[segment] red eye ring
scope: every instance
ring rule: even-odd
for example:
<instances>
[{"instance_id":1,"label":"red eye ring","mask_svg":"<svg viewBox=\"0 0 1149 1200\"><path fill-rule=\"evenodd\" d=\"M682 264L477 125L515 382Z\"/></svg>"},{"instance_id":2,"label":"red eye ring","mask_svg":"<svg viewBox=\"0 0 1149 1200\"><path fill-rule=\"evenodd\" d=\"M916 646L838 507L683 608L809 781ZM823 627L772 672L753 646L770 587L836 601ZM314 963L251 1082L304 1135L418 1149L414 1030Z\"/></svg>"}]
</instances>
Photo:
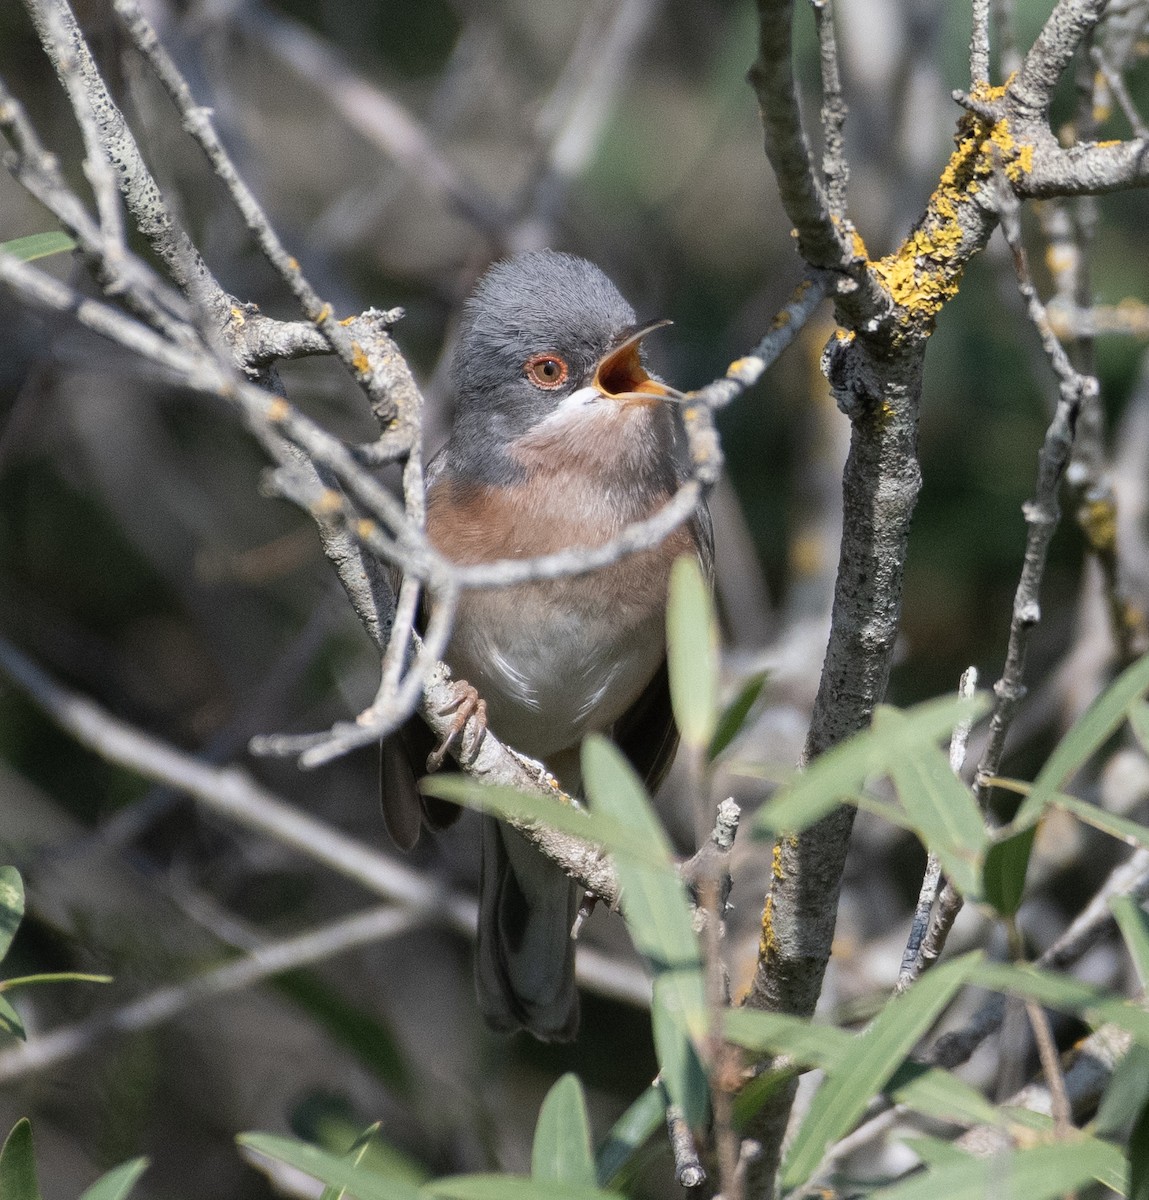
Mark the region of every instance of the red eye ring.
<instances>
[{"instance_id":1,"label":"red eye ring","mask_svg":"<svg viewBox=\"0 0 1149 1200\"><path fill-rule=\"evenodd\" d=\"M569 368L564 359L551 351L532 356L524 365L525 374L533 385L546 390L552 390L562 386L568 378Z\"/></svg>"}]
</instances>

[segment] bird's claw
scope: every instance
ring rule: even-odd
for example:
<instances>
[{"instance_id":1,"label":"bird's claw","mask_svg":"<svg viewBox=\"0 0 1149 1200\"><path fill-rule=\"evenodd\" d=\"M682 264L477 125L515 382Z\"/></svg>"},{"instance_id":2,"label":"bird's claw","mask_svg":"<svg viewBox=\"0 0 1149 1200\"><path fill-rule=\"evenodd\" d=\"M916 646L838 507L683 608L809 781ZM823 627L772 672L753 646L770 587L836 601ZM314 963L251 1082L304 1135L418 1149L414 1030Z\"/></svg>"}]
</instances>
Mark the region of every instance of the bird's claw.
<instances>
[{"instance_id":1,"label":"bird's claw","mask_svg":"<svg viewBox=\"0 0 1149 1200\"><path fill-rule=\"evenodd\" d=\"M474 734L470 751L472 758L477 754L487 729L487 706L473 686L464 680L456 680L451 683L454 694L450 702L439 710L440 715L456 713L451 727L440 744L427 758L427 770L432 773L440 769L450 749L461 736L472 718L475 724Z\"/></svg>"}]
</instances>

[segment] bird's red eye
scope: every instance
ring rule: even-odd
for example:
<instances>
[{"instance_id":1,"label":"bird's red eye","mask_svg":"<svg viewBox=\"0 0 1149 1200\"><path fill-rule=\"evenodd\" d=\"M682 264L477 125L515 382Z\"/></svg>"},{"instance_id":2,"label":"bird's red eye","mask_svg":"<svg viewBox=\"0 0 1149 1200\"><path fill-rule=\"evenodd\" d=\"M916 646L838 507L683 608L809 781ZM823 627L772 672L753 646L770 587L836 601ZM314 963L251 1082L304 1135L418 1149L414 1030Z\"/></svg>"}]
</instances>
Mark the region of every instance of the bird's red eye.
<instances>
[{"instance_id":1,"label":"bird's red eye","mask_svg":"<svg viewBox=\"0 0 1149 1200\"><path fill-rule=\"evenodd\" d=\"M569 373L567 363L557 355L550 352L533 356L524 365L527 377L536 386L546 389L553 389L562 385L567 379Z\"/></svg>"}]
</instances>

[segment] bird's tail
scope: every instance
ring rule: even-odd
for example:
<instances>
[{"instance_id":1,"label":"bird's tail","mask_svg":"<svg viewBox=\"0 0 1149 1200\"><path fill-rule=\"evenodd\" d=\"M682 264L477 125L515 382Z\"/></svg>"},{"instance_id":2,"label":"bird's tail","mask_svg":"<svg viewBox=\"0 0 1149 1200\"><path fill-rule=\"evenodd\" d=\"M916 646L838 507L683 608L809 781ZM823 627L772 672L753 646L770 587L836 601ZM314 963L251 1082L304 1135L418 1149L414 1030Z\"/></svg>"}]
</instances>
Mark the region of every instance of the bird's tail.
<instances>
[{"instance_id":1,"label":"bird's tail","mask_svg":"<svg viewBox=\"0 0 1149 1200\"><path fill-rule=\"evenodd\" d=\"M567 1041L575 1036L579 1018L579 1002L574 973L575 944L570 934L580 900L580 890L563 872L512 829L490 816L482 817L482 847L476 979L480 1008L491 1027L507 1033L523 1028L544 1041Z\"/></svg>"}]
</instances>

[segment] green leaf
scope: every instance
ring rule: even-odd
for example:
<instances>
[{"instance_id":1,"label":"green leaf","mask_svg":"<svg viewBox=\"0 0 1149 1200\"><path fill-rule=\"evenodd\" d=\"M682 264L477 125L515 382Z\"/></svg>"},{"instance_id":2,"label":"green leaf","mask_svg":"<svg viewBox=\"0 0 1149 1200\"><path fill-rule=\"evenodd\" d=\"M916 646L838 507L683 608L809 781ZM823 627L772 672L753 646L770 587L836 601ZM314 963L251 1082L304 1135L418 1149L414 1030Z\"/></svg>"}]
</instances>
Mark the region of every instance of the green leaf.
<instances>
[{"instance_id":1,"label":"green leaf","mask_svg":"<svg viewBox=\"0 0 1149 1200\"><path fill-rule=\"evenodd\" d=\"M415 1200L420 1194L419 1190L408 1181L384 1176L360 1166L352 1165L344 1158L295 1139L261 1133L245 1133L237 1137L237 1142L266 1156L294 1167L315 1178L326 1185L342 1188L358 1200Z\"/></svg>"},{"instance_id":2,"label":"green leaf","mask_svg":"<svg viewBox=\"0 0 1149 1200\"><path fill-rule=\"evenodd\" d=\"M768 672L760 672L752 675L744 682L736 696L723 710L707 750L708 759L713 761L730 745L741 730L750 712L762 691L768 676Z\"/></svg>"},{"instance_id":3,"label":"green leaf","mask_svg":"<svg viewBox=\"0 0 1149 1200\"><path fill-rule=\"evenodd\" d=\"M904 745L902 751L891 760L889 768L899 800L924 844L937 855L948 878L964 896L980 897L982 878L981 866L988 840L983 818L969 790L954 774L947 757L932 743L906 744L901 735L908 718L895 710L882 709L874 713L875 730L883 735L891 735Z\"/></svg>"},{"instance_id":4,"label":"green leaf","mask_svg":"<svg viewBox=\"0 0 1149 1200\"><path fill-rule=\"evenodd\" d=\"M760 811L753 825L755 836L772 836L782 833L798 832L819 820L862 789L867 778L889 773L891 766L916 747L934 745L964 719L972 719L985 710L988 700L983 693L970 699L947 696L928 701L899 714L901 721L881 721L821 755L774 796Z\"/></svg>"},{"instance_id":5,"label":"green leaf","mask_svg":"<svg viewBox=\"0 0 1149 1200\"><path fill-rule=\"evenodd\" d=\"M687 1030L698 1025L696 1014L704 1013L706 1001L702 972L698 970L683 971L663 971L656 974L652 999L652 1021L655 1050L662 1081L670 1098L680 1109L688 1126L696 1129L704 1126L709 1112L709 1089L706 1074Z\"/></svg>"},{"instance_id":6,"label":"green leaf","mask_svg":"<svg viewBox=\"0 0 1149 1200\"><path fill-rule=\"evenodd\" d=\"M1037 829L1036 825L1030 825L1017 832L992 840L984 857L982 883L984 898L1002 916L1013 916L1018 911L1023 895L1028 866Z\"/></svg>"},{"instance_id":7,"label":"green leaf","mask_svg":"<svg viewBox=\"0 0 1149 1200\"><path fill-rule=\"evenodd\" d=\"M75 972L53 972L14 977L0 982L0 992L10 990L19 987L49 983L72 982L85 982L106 984L114 982L112 976Z\"/></svg>"},{"instance_id":8,"label":"green leaf","mask_svg":"<svg viewBox=\"0 0 1149 1200\"><path fill-rule=\"evenodd\" d=\"M552 1181L539 1181L527 1178L498 1174L477 1174L451 1177L434 1181L424 1186L421 1195L426 1196L441 1197L445 1200L624 1200L617 1193L604 1191L591 1187L576 1187Z\"/></svg>"},{"instance_id":9,"label":"green leaf","mask_svg":"<svg viewBox=\"0 0 1149 1200\"><path fill-rule=\"evenodd\" d=\"M1149 986L1149 918L1135 899L1127 894L1110 898L1109 904L1137 971L1143 989Z\"/></svg>"},{"instance_id":10,"label":"green leaf","mask_svg":"<svg viewBox=\"0 0 1149 1200\"><path fill-rule=\"evenodd\" d=\"M1144 751L1149 755L1149 704L1144 701L1138 701L1129 708L1127 715L1131 727L1139 743Z\"/></svg>"},{"instance_id":11,"label":"green leaf","mask_svg":"<svg viewBox=\"0 0 1149 1200\"><path fill-rule=\"evenodd\" d=\"M553 1181L575 1186L595 1186L597 1181L590 1142L590 1128L582 1085L574 1074L566 1073L554 1084L543 1102L535 1129L532 1152L532 1178L538 1181Z\"/></svg>"},{"instance_id":12,"label":"green leaf","mask_svg":"<svg viewBox=\"0 0 1149 1200\"><path fill-rule=\"evenodd\" d=\"M510 787L485 784L462 774L426 777L418 783L423 793L502 817L533 821L606 848L611 854L659 865L666 861L669 851L664 837L654 843L632 828L609 815L562 803L558 800L529 794Z\"/></svg>"},{"instance_id":13,"label":"green leaf","mask_svg":"<svg viewBox=\"0 0 1149 1200\"><path fill-rule=\"evenodd\" d=\"M723 1034L728 1041L760 1053L786 1054L803 1066L819 1067L828 1070L838 1066L848 1052L852 1041L852 1035L833 1026L813 1023L798 1017L743 1008L727 1010L723 1019Z\"/></svg>"},{"instance_id":14,"label":"green leaf","mask_svg":"<svg viewBox=\"0 0 1149 1200\"><path fill-rule=\"evenodd\" d=\"M583 777L593 812L602 813L625 826L663 857L657 866L620 856L616 860L621 890L620 906L634 945L654 966L654 1032L656 1053L666 1073L664 1079L672 1102L680 1107L690 1120L699 1118L697 1087L691 1065L693 1051L688 1042L705 1032L706 1009L700 953L685 887L672 860L669 844L638 776L619 750L603 737L593 736L585 740L582 752Z\"/></svg>"},{"instance_id":15,"label":"green leaf","mask_svg":"<svg viewBox=\"0 0 1149 1200\"><path fill-rule=\"evenodd\" d=\"M601 813L627 829L649 847L649 864L621 858L618 865L622 893L621 907L635 945L654 965L656 970L701 967L701 961L686 890L673 862L670 845L638 777L621 752L605 738L596 735L585 739L582 754L583 778L594 813Z\"/></svg>"},{"instance_id":16,"label":"green leaf","mask_svg":"<svg viewBox=\"0 0 1149 1200\"><path fill-rule=\"evenodd\" d=\"M122 1200L129 1195L135 1183L148 1166L148 1159L141 1157L124 1163L108 1172L82 1193L78 1200Z\"/></svg>"},{"instance_id":17,"label":"green leaf","mask_svg":"<svg viewBox=\"0 0 1149 1200\"><path fill-rule=\"evenodd\" d=\"M1123 722L1132 705L1149 691L1149 654L1131 665L1093 702L1061 740L1040 771L1028 796L1023 802L1015 820L1018 824L1036 820L1055 794L1063 789L1070 778L1103 744Z\"/></svg>"},{"instance_id":18,"label":"green leaf","mask_svg":"<svg viewBox=\"0 0 1149 1200\"><path fill-rule=\"evenodd\" d=\"M968 1157L935 1168L888 1187L875 1190L869 1195L886 1200L983 1200L990 1196L1013 1200L1054 1200L1123 1165L1120 1150L1093 1138L1084 1137L985 1158Z\"/></svg>"},{"instance_id":19,"label":"green leaf","mask_svg":"<svg viewBox=\"0 0 1149 1200\"><path fill-rule=\"evenodd\" d=\"M926 973L908 992L890 1002L862 1033L854 1038L850 1050L819 1088L783 1162L782 1175L784 1187L793 1187L806 1181L818 1166L828 1146L846 1133L864 1110L868 1101L885 1087L919 1039L926 1033L959 989L967 982L979 960L978 954L970 954Z\"/></svg>"},{"instance_id":20,"label":"green leaf","mask_svg":"<svg viewBox=\"0 0 1149 1200\"><path fill-rule=\"evenodd\" d=\"M616 1180L638 1151L664 1122L667 1108L667 1094L659 1084L655 1083L643 1091L614 1124L601 1145L596 1156L596 1175L599 1186L607 1186Z\"/></svg>"},{"instance_id":21,"label":"green leaf","mask_svg":"<svg viewBox=\"0 0 1149 1200\"><path fill-rule=\"evenodd\" d=\"M10 254L25 262L76 249L76 243L70 236L58 231L51 231L27 236L0 243L0 251Z\"/></svg>"},{"instance_id":22,"label":"green leaf","mask_svg":"<svg viewBox=\"0 0 1149 1200\"><path fill-rule=\"evenodd\" d=\"M14 936L23 917L25 900L22 879L16 868L12 866L0 866L0 961L6 956Z\"/></svg>"},{"instance_id":23,"label":"green leaf","mask_svg":"<svg viewBox=\"0 0 1149 1200\"><path fill-rule=\"evenodd\" d=\"M1098 806L1062 793L1051 793L1047 799L1048 803L1069 812L1080 820L1128 844L1139 847L1149 847L1149 828L1139 823L1110 812Z\"/></svg>"},{"instance_id":24,"label":"green leaf","mask_svg":"<svg viewBox=\"0 0 1149 1200\"><path fill-rule=\"evenodd\" d=\"M883 1090L896 1102L937 1120L968 1125L997 1125L1001 1123L1000 1111L973 1087L948 1071L911 1061L903 1063Z\"/></svg>"},{"instance_id":25,"label":"green leaf","mask_svg":"<svg viewBox=\"0 0 1149 1200\"><path fill-rule=\"evenodd\" d=\"M950 1166L965 1162L970 1158L970 1154L952 1142L937 1137L919 1136L899 1138L900 1142L908 1148L920 1159L923 1164L932 1167Z\"/></svg>"},{"instance_id":26,"label":"green leaf","mask_svg":"<svg viewBox=\"0 0 1149 1200\"><path fill-rule=\"evenodd\" d=\"M22 1040L26 1040L26 1033L18 1013L6 998L0 993L0 1031L14 1036Z\"/></svg>"},{"instance_id":27,"label":"green leaf","mask_svg":"<svg viewBox=\"0 0 1149 1200\"><path fill-rule=\"evenodd\" d=\"M1126 1054L1117 1065L1106 1089L1094 1123L1098 1135L1123 1137L1128 1133L1135 1118L1149 1102L1149 1048L1134 1042Z\"/></svg>"},{"instance_id":28,"label":"green leaf","mask_svg":"<svg viewBox=\"0 0 1149 1200\"><path fill-rule=\"evenodd\" d=\"M380 1123L376 1122L360 1133L354 1141L344 1156L345 1161L350 1165L357 1166L361 1164L374 1138L380 1127ZM342 1200L347 1194L345 1188L334 1185L327 1185L319 1200Z\"/></svg>"},{"instance_id":29,"label":"green leaf","mask_svg":"<svg viewBox=\"0 0 1149 1200\"><path fill-rule=\"evenodd\" d=\"M1091 985L1028 965L1014 965L999 963L983 963L975 970L971 983L1035 1000L1048 1007L1081 1015L1094 1026L1110 1022L1129 1032L1140 1044L1149 1045L1149 1013L1139 1005L1118 999Z\"/></svg>"},{"instance_id":30,"label":"green leaf","mask_svg":"<svg viewBox=\"0 0 1149 1200\"><path fill-rule=\"evenodd\" d=\"M0 1196L5 1200L41 1200L36 1173L31 1123L23 1117L14 1126L0 1152Z\"/></svg>"},{"instance_id":31,"label":"green leaf","mask_svg":"<svg viewBox=\"0 0 1149 1200\"><path fill-rule=\"evenodd\" d=\"M719 653L717 624L710 589L696 555L683 555L676 560L671 572L667 610L667 661L673 711L682 740L686 745L701 751L709 745L718 726Z\"/></svg>"}]
</instances>

